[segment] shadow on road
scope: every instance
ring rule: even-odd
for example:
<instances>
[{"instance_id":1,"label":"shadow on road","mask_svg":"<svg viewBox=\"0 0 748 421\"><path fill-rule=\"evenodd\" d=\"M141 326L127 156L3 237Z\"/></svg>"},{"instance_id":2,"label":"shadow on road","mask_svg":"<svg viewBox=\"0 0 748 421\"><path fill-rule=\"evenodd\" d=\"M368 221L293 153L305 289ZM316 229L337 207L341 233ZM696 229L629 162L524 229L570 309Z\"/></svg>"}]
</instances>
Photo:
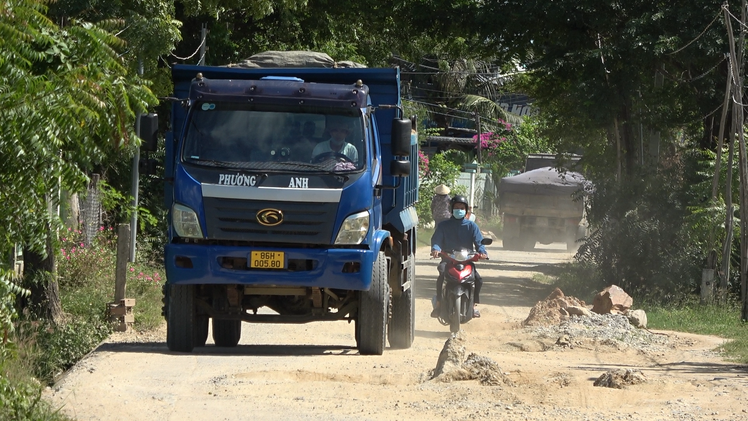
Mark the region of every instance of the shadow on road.
<instances>
[{"instance_id":1,"label":"shadow on road","mask_svg":"<svg viewBox=\"0 0 748 421\"><path fill-rule=\"evenodd\" d=\"M219 347L209 344L203 347L197 347L190 353L169 352L165 342L144 342L140 343L104 343L93 352L112 352L161 354L170 355L201 356L199 355L216 356L298 356L345 355L358 355L358 349L352 346L330 345L294 345L264 344L240 345L231 348Z\"/></svg>"},{"instance_id":2,"label":"shadow on road","mask_svg":"<svg viewBox=\"0 0 748 421\"><path fill-rule=\"evenodd\" d=\"M725 363L726 364L701 362L696 363L692 362L682 361L681 362L661 364L655 363L647 367L647 371L668 373L670 375L679 375L675 373L694 375L700 374L713 375L722 375L726 377L715 377L713 381L722 380L729 380L734 381L736 376L741 378L743 382L748 382L744 377L748 371L748 366ZM610 364L603 364L599 365L581 365L573 368L583 371L599 371L601 374L613 369L641 369L642 365ZM589 379L594 381L596 376Z\"/></svg>"},{"instance_id":3,"label":"shadow on road","mask_svg":"<svg viewBox=\"0 0 748 421\"><path fill-rule=\"evenodd\" d=\"M449 339L452 335L447 327L447 331L429 331L415 329L415 337L435 339Z\"/></svg>"}]
</instances>

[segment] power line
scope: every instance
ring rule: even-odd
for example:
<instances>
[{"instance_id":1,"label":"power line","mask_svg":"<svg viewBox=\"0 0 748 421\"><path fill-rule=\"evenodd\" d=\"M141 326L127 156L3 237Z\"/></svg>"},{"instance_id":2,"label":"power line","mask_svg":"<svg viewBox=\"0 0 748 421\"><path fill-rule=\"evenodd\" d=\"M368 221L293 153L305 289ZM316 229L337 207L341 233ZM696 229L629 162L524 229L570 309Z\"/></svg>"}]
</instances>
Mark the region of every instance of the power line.
<instances>
[{"instance_id":1,"label":"power line","mask_svg":"<svg viewBox=\"0 0 748 421\"><path fill-rule=\"evenodd\" d=\"M714 18L707 26L698 36L688 43L682 47L675 51L667 54L671 55L675 54L683 50L696 41L706 32L717 19L720 15L721 13L721 9ZM729 15L729 11L728 9L728 13Z\"/></svg>"},{"instance_id":2,"label":"power line","mask_svg":"<svg viewBox=\"0 0 748 421\"><path fill-rule=\"evenodd\" d=\"M462 110L454 109L444 106L440 104L436 104L420 101L414 100L410 100L411 102L415 102L421 104L448 110L451 111L463 113L468 115L473 116L473 112L464 111Z\"/></svg>"},{"instance_id":3,"label":"power line","mask_svg":"<svg viewBox=\"0 0 748 421\"><path fill-rule=\"evenodd\" d=\"M727 7L726 3L725 5L722 6L722 8L726 10L727 14L730 16L737 22L742 26L747 29L748 29L748 25L744 24L741 20L732 14Z\"/></svg>"},{"instance_id":4,"label":"power line","mask_svg":"<svg viewBox=\"0 0 748 421\"><path fill-rule=\"evenodd\" d=\"M183 58L175 55L175 54L171 53L169 54L178 59L185 61L190 59L197 55L203 45L206 41L206 37L203 37L200 44L195 51L190 56Z\"/></svg>"},{"instance_id":5,"label":"power line","mask_svg":"<svg viewBox=\"0 0 748 421\"><path fill-rule=\"evenodd\" d=\"M427 112L435 114L442 115L454 118L463 119L470 119L475 116L475 112L468 112L463 110L455 109L444 106L437 104L429 103L410 99L412 100L405 100L412 102L423 105L427 105L451 112L467 114L469 116L462 116L444 113L428 109ZM483 121L489 122L497 125L501 123L497 120L485 117L479 115L479 118Z\"/></svg>"}]
</instances>

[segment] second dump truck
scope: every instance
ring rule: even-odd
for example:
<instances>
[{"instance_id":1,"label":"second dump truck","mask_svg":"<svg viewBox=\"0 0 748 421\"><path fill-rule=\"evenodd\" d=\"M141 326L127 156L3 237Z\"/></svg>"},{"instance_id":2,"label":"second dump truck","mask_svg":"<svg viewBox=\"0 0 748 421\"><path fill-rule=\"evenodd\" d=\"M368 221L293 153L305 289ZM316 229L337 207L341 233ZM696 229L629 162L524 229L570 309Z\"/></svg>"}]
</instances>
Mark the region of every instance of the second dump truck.
<instances>
[{"instance_id":1,"label":"second dump truck","mask_svg":"<svg viewBox=\"0 0 748 421\"><path fill-rule=\"evenodd\" d=\"M580 173L563 171L547 166L530 170L514 176L502 178L499 187L499 203L503 224L502 240L504 249L529 251L534 249L537 242L548 244L555 242L565 242L568 251L576 250L578 240L586 236L586 222L584 218L584 198L582 194L586 180Z\"/></svg>"}]
</instances>

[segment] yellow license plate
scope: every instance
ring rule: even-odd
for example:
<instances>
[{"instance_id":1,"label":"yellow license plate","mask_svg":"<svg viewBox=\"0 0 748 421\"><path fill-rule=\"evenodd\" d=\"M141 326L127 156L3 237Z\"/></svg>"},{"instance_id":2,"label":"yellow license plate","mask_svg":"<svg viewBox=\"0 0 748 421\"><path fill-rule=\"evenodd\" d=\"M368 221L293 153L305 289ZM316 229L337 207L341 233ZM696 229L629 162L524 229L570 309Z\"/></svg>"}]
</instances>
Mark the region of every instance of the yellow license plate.
<instances>
[{"instance_id":1,"label":"yellow license plate","mask_svg":"<svg viewBox=\"0 0 748 421\"><path fill-rule=\"evenodd\" d=\"M252 251L250 258L250 268L271 269L285 269L285 263L284 252L272 251Z\"/></svg>"}]
</instances>

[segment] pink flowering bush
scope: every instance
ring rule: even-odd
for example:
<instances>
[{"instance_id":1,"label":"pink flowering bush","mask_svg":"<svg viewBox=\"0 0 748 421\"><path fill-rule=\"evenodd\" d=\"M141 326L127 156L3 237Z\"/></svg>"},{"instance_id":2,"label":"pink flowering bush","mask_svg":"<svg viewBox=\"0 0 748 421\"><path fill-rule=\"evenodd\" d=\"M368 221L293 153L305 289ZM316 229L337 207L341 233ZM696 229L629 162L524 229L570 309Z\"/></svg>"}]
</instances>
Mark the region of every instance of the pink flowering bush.
<instances>
[{"instance_id":1,"label":"pink flowering bush","mask_svg":"<svg viewBox=\"0 0 748 421\"><path fill-rule=\"evenodd\" d=\"M429 171L429 159L427 155L425 154L419 148L418 155L418 162L419 178L423 178Z\"/></svg>"},{"instance_id":2,"label":"pink flowering bush","mask_svg":"<svg viewBox=\"0 0 748 421\"><path fill-rule=\"evenodd\" d=\"M105 278L113 278L113 263L116 258L116 243L106 236L104 228L95 239L91 246L86 246L83 240L83 232L69 228L60 235L57 260L58 280L61 287L76 287L84 285L96 279Z\"/></svg>"},{"instance_id":3,"label":"pink flowering bush","mask_svg":"<svg viewBox=\"0 0 748 421\"><path fill-rule=\"evenodd\" d=\"M492 170L494 181L498 183L501 177L507 175L510 171L523 168L526 154L539 151L534 147L522 139L511 125L503 120L499 120L499 128L493 132L481 133L480 139L481 157L482 164L489 166ZM476 156L478 140L477 135L472 138L476 145Z\"/></svg>"}]
</instances>

